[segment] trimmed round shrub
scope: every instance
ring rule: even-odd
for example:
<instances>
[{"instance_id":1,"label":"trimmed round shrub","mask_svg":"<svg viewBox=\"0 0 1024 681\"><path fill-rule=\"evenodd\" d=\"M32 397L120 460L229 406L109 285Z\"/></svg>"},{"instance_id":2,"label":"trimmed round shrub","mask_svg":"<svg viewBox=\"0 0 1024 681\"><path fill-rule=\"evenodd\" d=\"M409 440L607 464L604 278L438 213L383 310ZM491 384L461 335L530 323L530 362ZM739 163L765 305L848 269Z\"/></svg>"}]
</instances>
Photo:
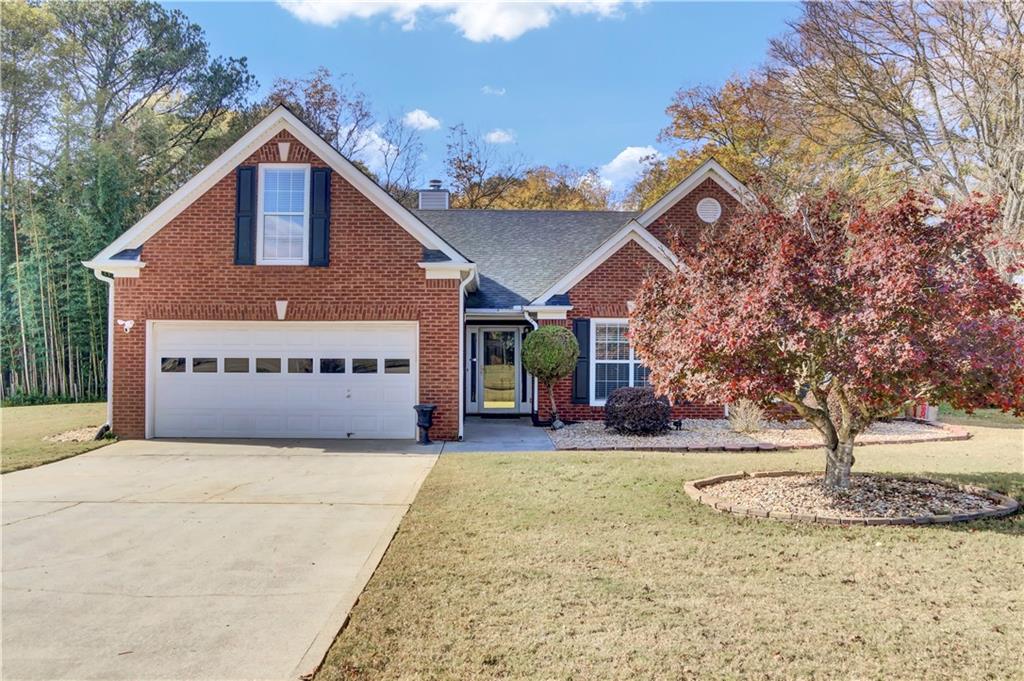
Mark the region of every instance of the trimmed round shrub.
<instances>
[{"instance_id":1,"label":"trimmed round shrub","mask_svg":"<svg viewBox=\"0 0 1024 681\"><path fill-rule=\"evenodd\" d=\"M522 350L522 362L527 371L547 387L552 417L552 428L559 429L563 425L558 415L554 393L554 384L573 373L579 354L579 345L574 335L565 327L554 325L544 325L530 332L523 341Z\"/></svg>"},{"instance_id":2,"label":"trimmed round shrub","mask_svg":"<svg viewBox=\"0 0 1024 681\"><path fill-rule=\"evenodd\" d=\"M651 388L635 388L623 387L612 392L605 403L605 425L619 433L639 435L655 435L668 431L671 409L667 398L656 396Z\"/></svg>"}]
</instances>

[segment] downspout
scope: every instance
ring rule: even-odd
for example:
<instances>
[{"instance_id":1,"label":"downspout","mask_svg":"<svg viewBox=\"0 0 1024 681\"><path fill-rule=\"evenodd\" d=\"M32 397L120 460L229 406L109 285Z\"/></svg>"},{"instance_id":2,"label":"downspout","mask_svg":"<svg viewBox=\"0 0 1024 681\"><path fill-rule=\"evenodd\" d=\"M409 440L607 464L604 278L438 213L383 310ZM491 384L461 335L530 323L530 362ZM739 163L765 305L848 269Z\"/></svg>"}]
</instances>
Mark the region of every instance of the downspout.
<instances>
[{"instance_id":1,"label":"downspout","mask_svg":"<svg viewBox=\"0 0 1024 681\"><path fill-rule=\"evenodd\" d=\"M465 279L459 285L459 327L458 331L459 371L458 428L458 440L462 441L464 437L464 413L466 360L465 355L465 300L468 286L474 279L473 271L469 270Z\"/></svg>"},{"instance_id":2,"label":"downspout","mask_svg":"<svg viewBox=\"0 0 1024 681\"><path fill-rule=\"evenodd\" d=\"M108 312L106 382L107 426L108 430L112 430L113 401L112 390L114 351L113 347L114 339L113 329L114 311L114 278L103 274L100 270L92 270L95 277L108 285Z\"/></svg>"},{"instance_id":3,"label":"downspout","mask_svg":"<svg viewBox=\"0 0 1024 681\"><path fill-rule=\"evenodd\" d=\"M533 383L531 414L533 422L536 423L538 414L538 383L535 377ZM524 310L524 316L527 322L530 323L534 330L539 329L539 323L531 317L529 312Z\"/></svg>"}]
</instances>

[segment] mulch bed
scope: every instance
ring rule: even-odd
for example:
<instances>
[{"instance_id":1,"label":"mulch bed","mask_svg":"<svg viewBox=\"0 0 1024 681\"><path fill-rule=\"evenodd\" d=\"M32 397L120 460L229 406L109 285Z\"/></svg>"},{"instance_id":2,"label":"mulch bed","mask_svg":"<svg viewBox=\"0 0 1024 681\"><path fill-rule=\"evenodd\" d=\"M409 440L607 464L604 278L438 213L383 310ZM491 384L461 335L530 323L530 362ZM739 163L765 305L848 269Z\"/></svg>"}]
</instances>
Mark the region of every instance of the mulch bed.
<instances>
[{"instance_id":1,"label":"mulch bed","mask_svg":"<svg viewBox=\"0 0 1024 681\"><path fill-rule=\"evenodd\" d=\"M599 421L587 421L571 424L558 431L548 431L558 450L645 450L668 451L764 451L798 449L818 449L822 447L821 434L803 420L768 423L763 430L751 433L739 433L732 430L727 419L687 419L680 422L681 429L654 436L641 436L620 434L608 429ZM907 420L875 423L857 438L857 444L886 444L969 439L971 435L965 428L948 424L936 424Z\"/></svg>"},{"instance_id":2,"label":"mulch bed","mask_svg":"<svg viewBox=\"0 0 1024 681\"><path fill-rule=\"evenodd\" d=\"M689 496L718 510L737 515L829 524L856 525L917 524L956 522L1009 515L1019 510L1019 503L1012 498L976 486L956 486L921 478L902 478L871 474L854 474L849 491L836 492L823 488L821 475L792 472L771 472L748 474L744 472L689 482L683 487Z\"/></svg>"}]
</instances>

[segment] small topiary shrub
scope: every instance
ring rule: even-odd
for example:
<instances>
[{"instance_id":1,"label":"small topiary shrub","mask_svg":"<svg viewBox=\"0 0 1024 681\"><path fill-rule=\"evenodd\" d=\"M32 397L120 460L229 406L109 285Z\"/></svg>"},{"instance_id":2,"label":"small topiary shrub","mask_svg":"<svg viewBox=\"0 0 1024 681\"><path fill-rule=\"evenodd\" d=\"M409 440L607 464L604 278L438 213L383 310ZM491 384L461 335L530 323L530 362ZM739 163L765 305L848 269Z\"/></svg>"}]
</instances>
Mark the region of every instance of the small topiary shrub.
<instances>
[{"instance_id":1,"label":"small topiary shrub","mask_svg":"<svg viewBox=\"0 0 1024 681\"><path fill-rule=\"evenodd\" d=\"M554 385L560 380L572 374L579 355L579 345L574 335L566 328L554 325L547 325L530 332L523 341L522 352L522 362L527 371L547 387L552 417L552 428L558 430L564 425L559 418L554 393Z\"/></svg>"},{"instance_id":2,"label":"small topiary shrub","mask_svg":"<svg viewBox=\"0 0 1024 681\"><path fill-rule=\"evenodd\" d=\"M729 419L731 430L740 433L748 433L760 431L764 426L764 411L756 402L743 398L729 405Z\"/></svg>"},{"instance_id":3,"label":"small topiary shrub","mask_svg":"<svg viewBox=\"0 0 1024 681\"><path fill-rule=\"evenodd\" d=\"M640 435L655 435L668 431L671 408L666 398L656 396L651 388L635 388L623 387L612 392L605 403L605 426L620 433Z\"/></svg>"}]
</instances>

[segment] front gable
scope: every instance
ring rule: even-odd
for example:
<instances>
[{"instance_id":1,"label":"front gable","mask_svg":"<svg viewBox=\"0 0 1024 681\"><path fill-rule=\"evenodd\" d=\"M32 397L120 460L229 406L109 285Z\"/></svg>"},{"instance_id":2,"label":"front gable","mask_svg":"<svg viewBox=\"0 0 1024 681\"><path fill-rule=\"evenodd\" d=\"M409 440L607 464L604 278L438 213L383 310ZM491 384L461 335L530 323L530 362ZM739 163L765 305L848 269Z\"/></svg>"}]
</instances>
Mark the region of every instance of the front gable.
<instances>
[{"instance_id":1,"label":"front gable","mask_svg":"<svg viewBox=\"0 0 1024 681\"><path fill-rule=\"evenodd\" d=\"M692 243L706 226L715 222L728 220L739 207L751 199L752 193L720 164L711 159L700 166L636 219L641 224L662 242L670 244L678 237L683 244Z\"/></svg>"},{"instance_id":2,"label":"front gable","mask_svg":"<svg viewBox=\"0 0 1024 681\"><path fill-rule=\"evenodd\" d=\"M570 293L570 302L572 298L570 291L593 272L628 246L634 246L647 255L647 259L660 264L664 268L673 269L677 263L676 258L667 247L640 224L633 220L604 242L594 251L533 301L535 305L549 305L551 300L555 297Z\"/></svg>"},{"instance_id":3,"label":"front gable","mask_svg":"<svg viewBox=\"0 0 1024 681\"><path fill-rule=\"evenodd\" d=\"M626 253L645 253L647 260L655 262L670 270L678 266L677 256L668 245L679 239L681 244L692 243L703 228L718 221L730 219L733 214L750 196L750 192L734 177L714 160L709 159L651 207L632 220L534 300L534 305L545 305L552 297L568 294L574 308L578 304L571 291L612 258L622 259L618 254L628 245L632 247ZM620 288L622 296L636 289L632 287ZM621 298L620 304L624 305L627 298Z\"/></svg>"},{"instance_id":4,"label":"front gable","mask_svg":"<svg viewBox=\"0 0 1024 681\"><path fill-rule=\"evenodd\" d=\"M278 107L220 156L104 249L86 265L97 271L109 271L121 276L133 276L128 270L145 266L147 256L131 261L119 256L125 252L142 247L155 235L185 212L216 188L223 189L225 181L242 165L276 162L304 163L331 168L335 177L354 190L404 230L424 248L441 252L454 263L468 263L465 257L433 231L284 107ZM375 257L375 253L363 253L367 257Z\"/></svg>"},{"instance_id":5,"label":"front gable","mask_svg":"<svg viewBox=\"0 0 1024 681\"><path fill-rule=\"evenodd\" d=\"M628 305L644 280L664 269L665 265L637 242L630 240L579 281L573 285L568 294L572 307L572 318L628 318Z\"/></svg>"},{"instance_id":6,"label":"front gable","mask_svg":"<svg viewBox=\"0 0 1024 681\"><path fill-rule=\"evenodd\" d=\"M425 306L436 305L440 294L457 315L458 276L435 280L423 269L424 249L419 241L347 180L334 173L330 186L329 255L327 267L303 265L239 265L235 263L235 208L238 174L230 171L143 243L140 255L146 266L137 278L116 277L116 287L119 313L135 319L274 319L275 301L287 300L287 319L414 320L422 318ZM279 142L289 144L288 162L307 163L313 168L328 167L324 160L287 131L280 131L241 161L240 166L255 167L280 160Z\"/></svg>"}]
</instances>

